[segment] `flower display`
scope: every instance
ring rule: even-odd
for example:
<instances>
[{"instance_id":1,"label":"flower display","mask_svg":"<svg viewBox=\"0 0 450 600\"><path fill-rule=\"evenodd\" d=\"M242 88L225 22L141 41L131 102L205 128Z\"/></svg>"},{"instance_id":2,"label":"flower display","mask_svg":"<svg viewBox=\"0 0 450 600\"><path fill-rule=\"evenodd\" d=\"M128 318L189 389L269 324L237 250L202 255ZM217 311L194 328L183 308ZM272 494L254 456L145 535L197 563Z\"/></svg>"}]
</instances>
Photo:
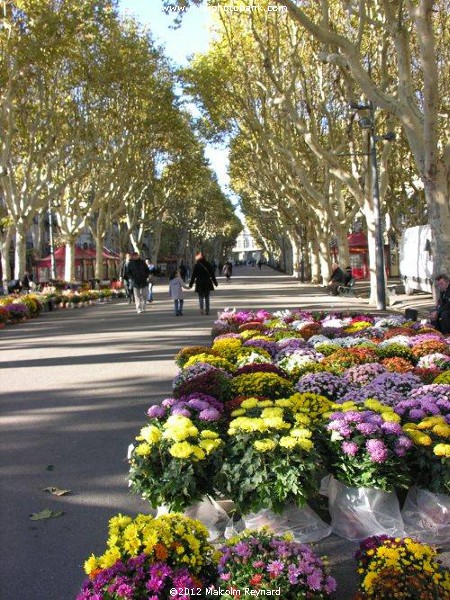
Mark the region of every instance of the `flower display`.
<instances>
[{"instance_id":1,"label":"flower display","mask_svg":"<svg viewBox=\"0 0 450 600\"><path fill-rule=\"evenodd\" d=\"M346 369L356 365L371 362L377 362L378 358L376 352L373 350L361 348L343 348L334 352L329 356L324 358L321 362L327 370L339 375L343 373Z\"/></svg>"},{"instance_id":2,"label":"flower display","mask_svg":"<svg viewBox=\"0 0 450 600\"><path fill-rule=\"evenodd\" d=\"M221 556L219 561L220 585L224 593L223 598L232 598L236 596L236 590L242 592L248 589L248 594L256 596L258 591L265 595L272 590L276 591L277 595L285 600L292 600L300 598L328 599L336 588L336 581L328 575L325 563L307 546L291 540L288 536L275 536L265 529L259 532L247 531L229 540L220 548Z\"/></svg>"},{"instance_id":3,"label":"flower display","mask_svg":"<svg viewBox=\"0 0 450 600\"><path fill-rule=\"evenodd\" d=\"M6 308L5 306L0 305L0 324L2 324L8 321L9 317L9 312Z\"/></svg>"},{"instance_id":4,"label":"flower display","mask_svg":"<svg viewBox=\"0 0 450 600\"><path fill-rule=\"evenodd\" d=\"M181 368L183 368L186 362L193 356L201 354L206 354L216 356L219 354L212 349L206 346L189 346L183 348L176 354L175 359L175 363Z\"/></svg>"},{"instance_id":5,"label":"flower display","mask_svg":"<svg viewBox=\"0 0 450 600\"><path fill-rule=\"evenodd\" d=\"M9 321L14 322L20 321L28 316L28 309L26 305L20 301L13 301L3 306L7 312Z\"/></svg>"},{"instance_id":6,"label":"flower display","mask_svg":"<svg viewBox=\"0 0 450 600\"><path fill-rule=\"evenodd\" d=\"M449 389L447 392L438 390L440 386L433 385L429 386L424 386L417 388L405 399L396 404L394 408L395 412L401 416L403 424L410 421L417 422L428 416L442 416L450 424L450 386L445 386Z\"/></svg>"},{"instance_id":7,"label":"flower display","mask_svg":"<svg viewBox=\"0 0 450 600\"><path fill-rule=\"evenodd\" d=\"M232 413L232 419L229 426L227 442L223 455L223 463L217 477L217 488L233 500L237 509L244 514L266 508L279 513L288 501L303 506L310 495L317 490L320 472L320 461L311 438L310 419L307 415L296 408L299 404L292 400L259 400L255 398L249 398L242 401L239 408Z\"/></svg>"},{"instance_id":8,"label":"flower display","mask_svg":"<svg viewBox=\"0 0 450 600\"><path fill-rule=\"evenodd\" d=\"M373 381L377 376L387 372L386 367L377 363L365 363L367 364L357 365L346 370L343 377L353 386L362 387Z\"/></svg>"},{"instance_id":9,"label":"flower display","mask_svg":"<svg viewBox=\"0 0 450 600\"><path fill-rule=\"evenodd\" d=\"M287 373L282 369L271 363L260 363L256 362L254 363L248 364L238 368L234 374L236 376L241 375L246 373L265 372L275 373L281 377L287 378Z\"/></svg>"},{"instance_id":10,"label":"flower display","mask_svg":"<svg viewBox=\"0 0 450 600\"><path fill-rule=\"evenodd\" d=\"M433 382L435 384L439 384L450 385L450 371L445 371L447 372L442 373L437 376Z\"/></svg>"},{"instance_id":11,"label":"flower display","mask_svg":"<svg viewBox=\"0 0 450 600\"><path fill-rule=\"evenodd\" d=\"M192 356L185 362L184 367L185 368L189 367L198 363L210 364L211 365L224 370L229 373L234 371L234 366L226 359L219 356L207 353L200 353Z\"/></svg>"},{"instance_id":12,"label":"flower display","mask_svg":"<svg viewBox=\"0 0 450 600\"><path fill-rule=\"evenodd\" d=\"M394 372L403 373L415 370L414 369L414 364L410 360L400 357L397 356L385 358L381 360L381 364L385 366L389 371Z\"/></svg>"},{"instance_id":13,"label":"flower display","mask_svg":"<svg viewBox=\"0 0 450 600\"><path fill-rule=\"evenodd\" d=\"M140 435L136 437L137 444L131 450L129 459L130 465L130 484L132 491L139 494L155 508L161 505L166 505L173 510L182 510L208 494L214 494L213 479L221 462L223 443L220 434L223 406L215 399L203 394L193 394L180 401L173 399L166 399L161 406L152 406L148 412L151 422L140 430Z\"/></svg>"},{"instance_id":14,"label":"flower display","mask_svg":"<svg viewBox=\"0 0 450 600\"><path fill-rule=\"evenodd\" d=\"M381 359L386 358L390 358L397 357L405 359L412 363L416 363L415 357L411 349L406 345L400 343L392 342L390 339L389 342L385 345L380 344L378 347L378 354Z\"/></svg>"},{"instance_id":15,"label":"flower display","mask_svg":"<svg viewBox=\"0 0 450 600\"><path fill-rule=\"evenodd\" d=\"M420 357L418 361L417 366L419 368L431 369L450 370L450 356L439 352L435 352L437 353L427 354Z\"/></svg>"},{"instance_id":16,"label":"flower display","mask_svg":"<svg viewBox=\"0 0 450 600\"><path fill-rule=\"evenodd\" d=\"M253 338L244 342L244 347L252 347L261 348L268 352L271 358L275 357L278 351L278 347L277 343L273 341L268 338L263 338L257 337L259 338Z\"/></svg>"},{"instance_id":17,"label":"flower display","mask_svg":"<svg viewBox=\"0 0 450 600\"><path fill-rule=\"evenodd\" d=\"M295 389L299 392L309 392L324 396L331 401L337 401L347 393L349 392L349 385L347 380L343 378L328 372L320 372L318 373L310 373L305 375L299 380L295 386Z\"/></svg>"},{"instance_id":18,"label":"flower display","mask_svg":"<svg viewBox=\"0 0 450 600\"><path fill-rule=\"evenodd\" d=\"M232 388L235 395L241 395L248 396L255 395L262 396L273 399L289 396L293 392L292 383L288 380L275 373L261 372L255 372L253 373L244 373L233 378L232 384Z\"/></svg>"},{"instance_id":19,"label":"flower display","mask_svg":"<svg viewBox=\"0 0 450 600\"><path fill-rule=\"evenodd\" d=\"M439 353L449 356L450 354L450 345L445 341L431 339L429 340L424 340L420 342L414 344L412 348L412 352L413 356L417 358L421 358L427 355Z\"/></svg>"},{"instance_id":20,"label":"flower display","mask_svg":"<svg viewBox=\"0 0 450 600\"><path fill-rule=\"evenodd\" d=\"M359 591L354 600L398 598L413 600L420 598L426 600L441 600L449 596L450 588L450 572L441 567L435 550L410 538L396 538L382 535L364 539L361 543L355 557L360 578Z\"/></svg>"},{"instance_id":21,"label":"flower display","mask_svg":"<svg viewBox=\"0 0 450 600\"><path fill-rule=\"evenodd\" d=\"M407 488L411 482L410 472L402 467L405 458L412 447L412 443L399 424L399 417L392 410L377 403L373 402L360 406L360 410L348 409L344 405L342 411L331 414L325 425L325 443L329 452L329 472L339 481L350 487L370 487L387 491L393 491L394 486ZM382 411L378 412L366 408L367 404Z\"/></svg>"},{"instance_id":22,"label":"flower display","mask_svg":"<svg viewBox=\"0 0 450 600\"><path fill-rule=\"evenodd\" d=\"M242 337L236 338L226 338L218 339L214 340L212 347L219 355L225 358L231 362L235 362L237 356L243 345Z\"/></svg>"},{"instance_id":23,"label":"flower display","mask_svg":"<svg viewBox=\"0 0 450 600\"><path fill-rule=\"evenodd\" d=\"M418 486L435 493L450 494L450 424L441 416L426 417L417 423L406 423L403 428L414 444L414 451L408 459L412 470L415 474L415 482Z\"/></svg>"},{"instance_id":24,"label":"flower display","mask_svg":"<svg viewBox=\"0 0 450 600\"><path fill-rule=\"evenodd\" d=\"M139 515L134 519L120 514L110 520L107 550L99 557L92 555L85 563L85 571L89 576L76 600L97 600L104 597L113 600L136 598L146 598L154 600L164 600L169 597L169 589L202 588L212 583L216 576L213 547L208 543L208 530L200 522L178 514L169 514L154 518L146 515ZM184 591L171 597L188 598Z\"/></svg>"},{"instance_id":25,"label":"flower display","mask_svg":"<svg viewBox=\"0 0 450 600\"><path fill-rule=\"evenodd\" d=\"M230 398L232 392L231 387L231 375L222 369L213 366L207 363L198 363L182 370L175 378L172 385L174 395L178 397L192 393L202 393L210 395L224 401Z\"/></svg>"}]
</instances>

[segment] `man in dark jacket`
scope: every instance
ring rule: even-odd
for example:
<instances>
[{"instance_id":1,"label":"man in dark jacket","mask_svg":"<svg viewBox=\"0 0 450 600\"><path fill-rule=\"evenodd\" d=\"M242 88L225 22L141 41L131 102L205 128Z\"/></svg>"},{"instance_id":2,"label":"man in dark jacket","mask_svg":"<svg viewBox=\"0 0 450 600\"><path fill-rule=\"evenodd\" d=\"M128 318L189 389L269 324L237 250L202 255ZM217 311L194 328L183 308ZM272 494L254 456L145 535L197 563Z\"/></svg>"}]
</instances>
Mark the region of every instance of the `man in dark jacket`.
<instances>
[{"instance_id":1,"label":"man in dark jacket","mask_svg":"<svg viewBox=\"0 0 450 600\"><path fill-rule=\"evenodd\" d=\"M436 286L439 290L439 296L435 310L431 314L431 321L434 327L444 334L450 333L450 280L448 276L444 274L440 274L435 277Z\"/></svg>"},{"instance_id":2,"label":"man in dark jacket","mask_svg":"<svg viewBox=\"0 0 450 600\"><path fill-rule=\"evenodd\" d=\"M338 295L337 289L340 285L344 285L345 275L343 271L337 263L332 263L332 274L330 279L328 283L328 290L330 294L334 295Z\"/></svg>"},{"instance_id":3,"label":"man in dark jacket","mask_svg":"<svg viewBox=\"0 0 450 600\"><path fill-rule=\"evenodd\" d=\"M207 261L202 253L198 253L195 258L196 261L193 270L189 285L191 289L195 282L195 290L198 294L199 298L200 314L204 314L208 315L210 310L210 292L214 290L214 285L216 288L218 284L211 264Z\"/></svg>"},{"instance_id":4,"label":"man in dark jacket","mask_svg":"<svg viewBox=\"0 0 450 600\"><path fill-rule=\"evenodd\" d=\"M138 253L133 253L130 261L126 269L126 273L130 288L133 292L136 308L138 314L145 312L148 294L148 288L149 270L144 260L140 257Z\"/></svg>"}]
</instances>

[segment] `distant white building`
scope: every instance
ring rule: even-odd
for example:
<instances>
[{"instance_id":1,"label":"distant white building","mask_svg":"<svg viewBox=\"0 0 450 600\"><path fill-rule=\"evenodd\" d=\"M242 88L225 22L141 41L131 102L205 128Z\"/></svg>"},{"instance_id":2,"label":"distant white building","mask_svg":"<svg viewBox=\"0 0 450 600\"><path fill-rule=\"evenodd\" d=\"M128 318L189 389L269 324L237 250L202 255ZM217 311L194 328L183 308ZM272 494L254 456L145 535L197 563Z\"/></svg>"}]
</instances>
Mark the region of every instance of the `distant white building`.
<instances>
[{"instance_id":1,"label":"distant white building","mask_svg":"<svg viewBox=\"0 0 450 600\"><path fill-rule=\"evenodd\" d=\"M244 228L238 236L234 247L232 251L232 255L234 262L248 262L254 261L258 262L262 256L263 252L261 248L256 243L247 226L244 226Z\"/></svg>"}]
</instances>

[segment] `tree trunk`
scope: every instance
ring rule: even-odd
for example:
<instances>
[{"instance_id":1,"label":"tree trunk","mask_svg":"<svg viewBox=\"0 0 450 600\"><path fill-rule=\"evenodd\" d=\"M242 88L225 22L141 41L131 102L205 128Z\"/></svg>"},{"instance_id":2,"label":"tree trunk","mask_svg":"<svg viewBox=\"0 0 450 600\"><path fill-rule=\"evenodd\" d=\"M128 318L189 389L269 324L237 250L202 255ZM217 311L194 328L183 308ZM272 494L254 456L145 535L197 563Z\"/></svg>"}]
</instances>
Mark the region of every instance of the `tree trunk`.
<instances>
[{"instance_id":1,"label":"tree trunk","mask_svg":"<svg viewBox=\"0 0 450 600\"><path fill-rule=\"evenodd\" d=\"M2 279L3 289L7 292L8 283L11 279L10 252L11 242L14 232L14 226L7 226L5 230L0 237L0 251L1 257Z\"/></svg>"},{"instance_id":2,"label":"tree trunk","mask_svg":"<svg viewBox=\"0 0 450 600\"><path fill-rule=\"evenodd\" d=\"M16 225L15 243L14 266L14 278L19 280L23 277L26 267L26 232L24 227L21 222L18 226Z\"/></svg>"},{"instance_id":3,"label":"tree trunk","mask_svg":"<svg viewBox=\"0 0 450 600\"><path fill-rule=\"evenodd\" d=\"M427 201L429 220L432 232L433 276L444 273L450 276L450 209L449 186L450 175L441 162L437 173L434 178L424 178L424 189Z\"/></svg>"},{"instance_id":4,"label":"tree trunk","mask_svg":"<svg viewBox=\"0 0 450 600\"><path fill-rule=\"evenodd\" d=\"M74 280L75 272L75 246L74 241L71 240L70 242L66 242L65 247L65 272L64 277L65 281L70 282Z\"/></svg>"},{"instance_id":5,"label":"tree trunk","mask_svg":"<svg viewBox=\"0 0 450 600\"><path fill-rule=\"evenodd\" d=\"M94 274L95 279L102 280L103 278L103 245L104 237L98 233L96 239L96 248L95 246L96 254Z\"/></svg>"}]
</instances>

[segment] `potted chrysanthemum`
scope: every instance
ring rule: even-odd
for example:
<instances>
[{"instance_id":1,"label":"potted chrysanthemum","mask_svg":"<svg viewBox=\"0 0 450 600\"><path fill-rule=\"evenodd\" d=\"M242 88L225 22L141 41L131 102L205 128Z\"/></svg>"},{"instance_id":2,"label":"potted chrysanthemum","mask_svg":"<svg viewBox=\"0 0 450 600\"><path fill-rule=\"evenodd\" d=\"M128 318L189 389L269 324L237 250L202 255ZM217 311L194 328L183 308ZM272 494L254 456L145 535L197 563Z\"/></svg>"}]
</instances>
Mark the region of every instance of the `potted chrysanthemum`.
<instances>
[{"instance_id":1,"label":"potted chrysanthemum","mask_svg":"<svg viewBox=\"0 0 450 600\"><path fill-rule=\"evenodd\" d=\"M412 442L405 434L393 409L373 400L369 400L361 405L343 404L340 411L332 413L325 422L322 439L327 455L327 467L332 476L323 490L328 497L333 530L336 534L349 539L359 539L379 533L402 534L403 528L398 499L394 492L396 488L408 488L412 478L405 459L412 446Z\"/></svg>"},{"instance_id":2,"label":"potted chrysanthemum","mask_svg":"<svg viewBox=\"0 0 450 600\"><path fill-rule=\"evenodd\" d=\"M450 586L450 571L443 569L439 562L436 550L413 539L381 535L367 538L362 541L355 555L360 582L358 592L354 600L388 599L397 597L412 600L422 598L432 600L441 600L448 597Z\"/></svg>"},{"instance_id":3,"label":"potted chrysanthemum","mask_svg":"<svg viewBox=\"0 0 450 600\"><path fill-rule=\"evenodd\" d=\"M224 598L234 598L245 593L253 597L271 595L288 600L294 600L300 598L323 599L330 598L336 587L336 581L328 575L325 563L307 546L294 541L288 536L277 536L264 529L258 532L248 530L229 540L220 548L221 556L219 562L219 582L215 589Z\"/></svg>"},{"instance_id":4,"label":"potted chrysanthemum","mask_svg":"<svg viewBox=\"0 0 450 600\"><path fill-rule=\"evenodd\" d=\"M242 401L239 408L233 411L220 470L216 479L217 486L224 496L232 499L237 510L242 514L258 512L262 509L268 509L280 513L289 502L302 507L317 489L320 475L320 459L312 441L311 419L297 407L295 400L284 399L276 400L263 400L255 398L249 398Z\"/></svg>"},{"instance_id":5,"label":"potted chrysanthemum","mask_svg":"<svg viewBox=\"0 0 450 600\"><path fill-rule=\"evenodd\" d=\"M85 562L85 571L89 577L83 584L76 600L96 600L103 598L110 600L126 600L132 598L150 598L154 600L166 600L170 597L179 598L186 598L185 589L196 590L201 597L204 588L212 586L217 576L213 547L208 543L208 530L199 522L179 514L169 514L154 518L149 515L139 515L134 519L119 514L109 521L109 537L106 551L99 557L93 555Z\"/></svg>"},{"instance_id":6,"label":"potted chrysanthemum","mask_svg":"<svg viewBox=\"0 0 450 600\"><path fill-rule=\"evenodd\" d=\"M223 441L221 437L223 426L223 405L213 397L198 392L178 399L172 398L164 400L161 406L154 406L149 409L149 423L141 429L135 445L130 449L129 457L130 465L130 485L133 491L139 494L155 508L163 505L172 510L182 511L207 495L213 496L215 492L213 482L222 460Z\"/></svg>"}]
</instances>

